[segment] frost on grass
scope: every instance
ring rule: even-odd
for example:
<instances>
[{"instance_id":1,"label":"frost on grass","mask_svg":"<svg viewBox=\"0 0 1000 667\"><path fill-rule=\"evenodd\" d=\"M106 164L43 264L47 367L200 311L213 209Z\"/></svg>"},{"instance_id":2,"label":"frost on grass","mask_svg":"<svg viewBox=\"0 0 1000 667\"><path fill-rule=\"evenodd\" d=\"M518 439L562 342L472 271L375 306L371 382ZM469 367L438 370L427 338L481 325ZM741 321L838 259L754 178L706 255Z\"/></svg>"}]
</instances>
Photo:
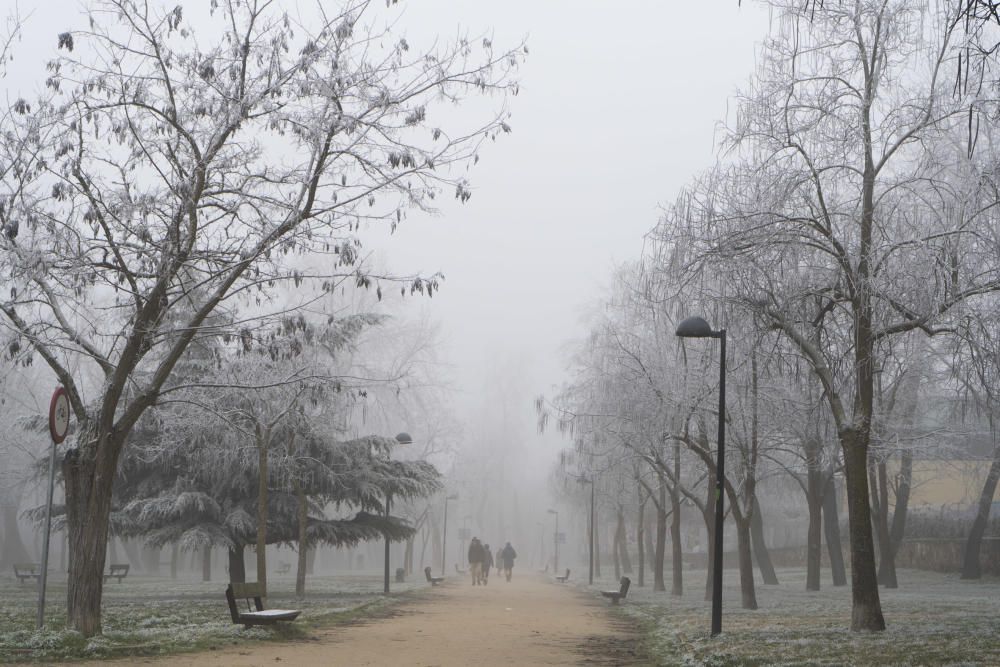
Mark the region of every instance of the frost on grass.
<instances>
[{"instance_id":1,"label":"frost on grass","mask_svg":"<svg viewBox=\"0 0 1000 667\"><path fill-rule=\"evenodd\" d=\"M833 588L826 583L820 592L805 592L805 569L789 569L779 572L780 585L758 587L758 611L741 610L737 572L725 571L723 634L716 638L709 637L711 604L704 599L705 571L685 570L685 595L680 598L633 585L622 611L645 629L647 642L657 658L665 664L704 665L1000 665L1000 642L996 634L1000 621L1000 579L966 582L953 575L902 569L898 590L880 589L888 629L884 633L858 634L849 631L851 608L849 587ZM594 589L608 588L611 581L595 582Z\"/></svg>"}]
</instances>

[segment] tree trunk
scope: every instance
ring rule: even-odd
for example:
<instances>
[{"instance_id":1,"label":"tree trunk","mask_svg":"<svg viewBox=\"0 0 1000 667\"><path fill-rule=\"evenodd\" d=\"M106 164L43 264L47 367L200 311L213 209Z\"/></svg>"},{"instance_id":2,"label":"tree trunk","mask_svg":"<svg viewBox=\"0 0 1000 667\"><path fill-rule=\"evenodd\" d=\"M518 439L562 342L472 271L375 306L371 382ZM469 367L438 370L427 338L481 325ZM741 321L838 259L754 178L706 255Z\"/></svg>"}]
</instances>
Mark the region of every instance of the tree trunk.
<instances>
[{"instance_id":1,"label":"tree trunk","mask_svg":"<svg viewBox=\"0 0 1000 667\"><path fill-rule=\"evenodd\" d=\"M244 546L240 545L236 547L228 549L229 578L231 583L245 583L246 579L245 569Z\"/></svg>"},{"instance_id":2,"label":"tree trunk","mask_svg":"<svg viewBox=\"0 0 1000 667\"><path fill-rule=\"evenodd\" d=\"M743 609L754 610L758 608L756 598L751 549L750 520L744 516L737 518L736 512L733 514L737 529L738 566L740 574L741 600Z\"/></svg>"},{"instance_id":3,"label":"tree trunk","mask_svg":"<svg viewBox=\"0 0 1000 667\"><path fill-rule=\"evenodd\" d=\"M638 568L637 583L638 587L644 587L645 583L645 518L644 514L646 501L643 496L643 490L640 485L638 492L639 498L638 506L637 529Z\"/></svg>"},{"instance_id":4,"label":"tree trunk","mask_svg":"<svg viewBox=\"0 0 1000 667\"><path fill-rule=\"evenodd\" d=\"M678 597L683 596L683 549L681 531L681 503L676 483L671 490L670 496L671 504L671 522L670 526L672 569L672 582L671 595Z\"/></svg>"},{"instance_id":5,"label":"tree trunk","mask_svg":"<svg viewBox=\"0 0 1000 667\"><path fill-rule=\"evenodd\" d=\"M107 440L108 436L94 432L81 424L79 438L84 444L85 449L69 449L63 461L66 501L66 516L69 533L69 571L67 587L67 626L86 637L101 633L101 610L103 582L111 505L111 492L116 466L116 457L121 443L104 442L102 448L90 438Z\"/></svg>"},{"instance_id":6,"label":"tree trunk","mask_svg":"<svg viewBox=\"0 0 1000 667\"><path fill-rule=\"evenodd\" d=\"M881 608L876 569L867 476L868 459L867 442L863 442L856 430L846 429L841 434L846 482L846 491L850 521L849 526L851 550L852 612L851 630L856 631L881 631L885 629L885 623Z\"/></svg>"},{"instance_id":7,"label":"tree trunk","mask_svg":"<svg viewBox=\"0 0 1000 667\"><path fill-rule=\"evenodd\" d=\"M257 438L258 460L259 464L256 545L256 559L257 581L266 595L267 588L266 559L266 531L268 516L268 467L267 452L270 433L266 431L262 434L258 431Z\"/></svg>"},{"instance_id":8,"label":"tree trunk","mask_svg":"<svg viewBox=\"0 0 1000 667\"><path fill-rule=\"evenodd\" d=\"M21 537L17 517L17 503L8 501L2 506L3 520L3 548L0 554L0 566L7 571L11 564L28 562L32 560Z\"/></svg>"},{"instance_id":9,"label":"tree trunk","mask_svg":"<svg viewBox=\"0 0 1000 667\"><path fill-rule=\"evenodd\" d=\"M600 516L600 512L598 509L595 513L594 530L594 574L595 578L600 578L601 574L600 563L601 544L599 536Z\"/></svg>"},{"instance_id":10,"label":"tree trunk","mask_svg":"<svg viewBox=\"0 0 1000 667\"><path fill-rule=\"evenodd\" d=\"M894 553L889 525L888 512L888 478L886 461L882 460L877 463L879 507L878 519L879 553L879 564L877 572L877 578L882 585L893 589L898 587L894 557Z\"/></svg>"},{"instance_id":11,"label":"tree trunk","mask_svg":"<svg viewBox=\"0 0 1000 667\"><path fill-rule=\"evenodd\" d=\"M755 494L754 498L753 511L750 524L750 531L753 553L755 557L765 585L778 585L779 582L764 539L762 512Z\"/></svg>"},{"instance_id":12,"label":"tree trunk","mask_svg":"<svg viewBox=\"0 0 1000 667\"><path fill-rule=\"evenodd\" d=\"M890 541L893 559L897 554L905 533L905 526L908 509L908 503L912 484L913 462L913 451L905 450L901 456L901 464L898 487L896 493L896 501L890 531Z\"/></svg>"},{"instance_id":13,"label":"tree trunk","mask_svg":"<svg viewBox=\"0 0 1000 667\"><path fill-rule=\"evenodd\" d=\"M298 479L295 479L293 483L298 502L297 513L298 528L297 543L296 593L296 597L304 597L306 576L308 544L307 536L308 514L308 504L306 496Z\"/></svg>"},{"instance_id":14,"label":"tree trunk","mask_svg":"<svg viewBox=\"0 0 1000 667\"><path fill-rule=\"evenodd\" d=\"M202 549L202 582L211 582L211 577L212 549L209 545Z\"/></svg>"},{"instance_id":15,"label":"tree trunk","mask_svg":"<svg viewBox=\"0 0 1000 667\"><path fill-rule=\"evenodd\" d=\"M618 514L617 540L618 548L620 553L619 557L621 564L622 572L627 575L631 575L633 572L631 561L628 551L627 533L623 508L619 507Z\"/></svg>"},{"instance_id":16,"label":"tree trunk","mask_svg":"<svg viewBox=\"0 0 1000 667\"><path fill-rule=\"evenodd\" d=\"M821 587L820 577L821 573L822 531L822 497L817 496L818 490L815 485L821 483L819 479L814 480L815 475L810 473L808 483L809 491L807 495L808 518L807 541L807 568L806 591L819 591Z\"/></svg>"},{"instance_id":17,"label":"tree trunk","mask_svg":"<svg viewBox=\"0 0 1000 667\"><path fill-rule=\"evenodd\" d=\"M712 596L714 579L713 574L713 569L715 545L714 535L715 515L715 476L711 469L707 481L707 496L702 512L702 517L706 527L707 542L706 547L706 574L705 601L712 601Z\"/></svg>"},{"instance_id":18,"label":"tree trunk","mask_svg":"<svg viewBox=\"0 0 1000 667\"><path fill-rule=\"evenodd\" d=\"M620 536L619 531L620 525L616 518L616 525L612 541L612 560L614 568L616 581L620 581L621 577L621 565L619 543Z\"/></svg>"},{"instance_id":19,"label":"tree trunk","mask_svg":"<svg viewBox=\"0 0 1000 667\"><path fill-rule=\"evenodd\" d=\"M841 541L838 511L838 503L835 479L833 473L828 471L825 490L823 496L823 513L824 535L827 545L831 566L832 583L834 587L845 586L847 583L845 566Z\"/></svg>"},{"instance_id":20,"label":"tree trunk","mask_svg":"<svg viewBox=\"0 0 1000 667\"><path fill-rule=\"evenodd\" d=\"M656 530L654 564L654 591L665 591L664 572L666 532L667 528L666 501L667 496L665 483L662 477L660 477L659 488L659 502L657 507L656 522Z\"/></svg>"},{"instance_id":21,"label":"tree trunk","mask_svg":"<svg viewBox=\"0 0 1000 667\"><path fill-rule=\"evenodd\" d=\"M980 554L982 541L989 519L992 504L1000 476L1000 445L994 444L993 459L982 490L980 496L977 513L969 532L965 549L961 579L977 579L981 578Z\"/></svg>"}]
</instances>

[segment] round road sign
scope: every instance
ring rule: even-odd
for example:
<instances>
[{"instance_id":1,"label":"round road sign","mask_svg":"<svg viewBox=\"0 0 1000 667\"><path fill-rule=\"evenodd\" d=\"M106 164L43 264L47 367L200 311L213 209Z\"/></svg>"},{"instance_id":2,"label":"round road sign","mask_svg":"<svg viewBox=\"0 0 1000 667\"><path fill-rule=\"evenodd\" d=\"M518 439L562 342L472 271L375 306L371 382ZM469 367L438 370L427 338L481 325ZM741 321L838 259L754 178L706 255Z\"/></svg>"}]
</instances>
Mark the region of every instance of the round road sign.
<instances>
[{"instance_id":1,"label":"round road sign","mask_svg":"<svg viewBox=\"0 0 1000 667\"><path fill-rule=\"evenodd\" d=\"M66 437L70 420L70 404L64 387L58 386L53 393L50 404L49 417L49 424L50 432L53 442L57 444L61 443Z\"/></svg>"}]
</instances>

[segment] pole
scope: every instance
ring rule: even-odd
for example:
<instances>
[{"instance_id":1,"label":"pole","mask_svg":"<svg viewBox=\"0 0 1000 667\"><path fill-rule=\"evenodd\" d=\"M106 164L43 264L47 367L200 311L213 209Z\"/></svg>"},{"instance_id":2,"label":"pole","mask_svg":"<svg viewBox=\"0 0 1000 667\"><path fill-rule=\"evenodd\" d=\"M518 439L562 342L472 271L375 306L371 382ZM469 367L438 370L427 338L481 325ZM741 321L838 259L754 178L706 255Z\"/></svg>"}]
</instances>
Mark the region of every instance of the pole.
<instances>
[{"instance_id":1,"label":"pole","mask_svg":"<svg viewBox=\"0 0 1000 667\"><path fill-rule=\"evenodd\" d=\"M719 396L718 429L716 485L715 528L714 542L713 585L711 635L716 636L722 632L722 592L723 558L723 503L725 484L724 456L725 450L725 391L726 369L726 329L721 329L715 334L720 340L720 373Z\"/></svg>"},{"instance_id":2,"label":"pole","mask_svg":"<svg viewBox=\"0 0 1000 667\"><path fill-rule=\"evenodd\" d=\"M594 564L594 540L595 510L595 479L592 477L590 481L591 485L590 529L589 542L589 584L593 586Z\"/></svg>"},{"instance_id":3,"label":"pole","mask_svg":"<svg viewBox=\"0 0 1000 667\"><path fill-rule=\"evenodd\" d=\"M384 576L384 593L387 594L390 592L390 539L387 531L385 538ZM388 522L390 515L391 494L387 493L386 497L385 516L386 521Z\"/></svg>"},{"instance_id":4,"label":"pole","mask_svg":"<svg viewBox=\"0 0 1000 667\"><path fill-rule=\"evenodd\" d=\"M442 543L442 555L441 576L445 576L446 558L446 546L447 524L448 496L446 496L445 500L443 524Z\"/></svg>"},{"instance_id":5,"label":"pole","mask_svg":"<svg viewBox=\"0 0 1000 667\"><path fill-rule=\"evenodd\" d=\"M50 455L49 478L47 502L41 566L41 571L39 579L39 597L36 624L36 628L41 629L44 625L44 612L47 580L50 540L52 507L55 478L56 443L53 438Z\"/></svg>"}]
</instances>

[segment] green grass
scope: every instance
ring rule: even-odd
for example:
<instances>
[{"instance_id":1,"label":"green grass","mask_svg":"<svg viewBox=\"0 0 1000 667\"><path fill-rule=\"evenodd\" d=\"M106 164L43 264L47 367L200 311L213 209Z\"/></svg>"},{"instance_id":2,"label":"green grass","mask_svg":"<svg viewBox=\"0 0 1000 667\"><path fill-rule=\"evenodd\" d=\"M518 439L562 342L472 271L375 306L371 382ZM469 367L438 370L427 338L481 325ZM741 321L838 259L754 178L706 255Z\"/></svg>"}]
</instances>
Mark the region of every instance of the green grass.
<instances>
[{"instance_id":1,"label":"green grass","mask_svg":"<svg viewBox=\"0 0 1000 667\"><path fill-rule=\"evenodd\" d=\"M704 601L705 571L685 571L685 596L678 598L633 585L627 600L618 612L641 628L647 652L663 665L720 666L789 665L827 666L832 665L983 665L1000 665L1000 580L994 578L976 582L959 581L958 576L910 570L899 571L900 588L879 590L888 630L878 633L852 633L850 629L850 587L831 588L826 580L822 591L811 593L804 591L805 572L801 569L779 570L780 586L757 586L758 610L741 610L737 573L729 569L725 572L723 633L714 639L709 636L711 604ZM612 589L611 579L595 585L594 589Z\"/></svg>"},{"instance_id":2,"label":"green grass","mask_svg":"<svg viewBox=\"0 0 1000 667\"><path fill-rule=\"evenodd\" d=\"M303 609L298 621L274 626L246 628L232 623L224 594L225 583L129 576L120 584L113 581L105 584L103 604L103 635L87 639L65 628L65 580L50 581L46 609L46 628L36 632L37 588L32 584L19 584L10 576L0 577L0 663L54 661L161 655L264 641L282 641L306 638L313 629L385 615L399 601L411 598L427 587L413 576L407 584L393 584L393 595L382 596L382 577L372 574L310 577L307 581L308 594L302 600L294 597L294 579L289 577L269 579L269 607Z\"/></svg>"}]
</instances>

